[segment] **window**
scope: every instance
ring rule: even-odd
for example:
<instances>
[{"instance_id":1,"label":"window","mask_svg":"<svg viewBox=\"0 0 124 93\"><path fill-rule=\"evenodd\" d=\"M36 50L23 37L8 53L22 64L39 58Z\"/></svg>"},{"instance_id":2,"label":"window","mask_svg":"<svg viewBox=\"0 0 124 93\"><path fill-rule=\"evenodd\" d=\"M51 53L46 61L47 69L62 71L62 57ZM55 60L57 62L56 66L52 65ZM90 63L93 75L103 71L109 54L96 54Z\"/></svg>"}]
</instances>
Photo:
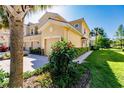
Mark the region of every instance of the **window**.
<instances>
[{"instance_id":1,"label":"window","mask_svg":"<svg viewBox=\"0 0 124 93\"><path fill-rule=\"evenodd\" d=\"M36 25L35 30L35 35L39 34L38 33L38 27Z\"/></svg>"},{"instance_id":2,"label":"window","mask_svg":"<svg viewBox=\"0 0 124 93\"><path fill-rule=\"evenodd\" d=\"M33 35L33 29L31 29L31 35Z\"/></svg>"},{"instance_id":3,"label":"window","mask_svg":"<svg viewBox=\"0 0 124 93\"><path fill-rule=\"evenodd\" d=\"M77 28L80 26L79 24L75 24L74 27Z\"/></svg>"}]
</instances>

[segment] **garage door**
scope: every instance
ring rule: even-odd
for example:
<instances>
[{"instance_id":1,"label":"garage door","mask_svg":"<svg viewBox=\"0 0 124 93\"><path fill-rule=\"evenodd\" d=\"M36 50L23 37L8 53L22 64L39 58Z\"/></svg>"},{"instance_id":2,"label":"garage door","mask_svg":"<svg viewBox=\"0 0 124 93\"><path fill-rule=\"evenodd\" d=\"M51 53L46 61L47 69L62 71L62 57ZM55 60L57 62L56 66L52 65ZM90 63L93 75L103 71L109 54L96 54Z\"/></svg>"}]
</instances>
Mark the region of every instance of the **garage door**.
<instances>
[{"instance_id":1,"label":"garage door","mask_svg":"<svg viewBox=\"0 0 124 93\"><path fill-rule=\"evenodd\" d=\"M60 40L59 38L47 38L49 39L45 39L45 54L48 55L49 55L52 49L51 48L52 45L56 42Z\"/></svg>"}]
</instances>

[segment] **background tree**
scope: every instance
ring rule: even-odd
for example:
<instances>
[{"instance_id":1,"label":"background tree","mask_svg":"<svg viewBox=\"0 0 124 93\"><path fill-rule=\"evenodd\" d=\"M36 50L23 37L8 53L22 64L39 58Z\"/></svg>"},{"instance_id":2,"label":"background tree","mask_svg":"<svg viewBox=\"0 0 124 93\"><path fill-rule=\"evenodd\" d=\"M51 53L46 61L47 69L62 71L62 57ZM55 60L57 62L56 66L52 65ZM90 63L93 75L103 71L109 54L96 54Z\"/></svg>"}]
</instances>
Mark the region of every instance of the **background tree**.
<instances>
[{"instance_id":1,"label":"background tree","mask_svg":"<svg viewBox=\"0 0 124 93\"><path fill-rule=\"evenodd\" d=\"M117 41L119 41L118 46L119 44L121 48L123 48L124 42L124 27L121 23L121 26L120 24L116 32Z\"/></svg>"},{"instance_id":2,"label":"background tree","mask_svg":"<svg viewBox=\"0 0 124 93\"><path fill-rule=\"evenodd\" d=\"M95 44L96 48L106 48L110 46L109 43L109 38L107 38L106 33L105 33L103 28L97 27L92 30L92 34L95 35Z\"/></svg>"},{"instance_id":3,"label":"background tree","mask_svg":"<svg viewBox=\"0 0 124 93\"><path fill-rule=\"evenodd\" d=\"M9 87L23 87L23 31L24 19L27 14L35 13L37 11L45 9L50 7L52 6L43 5L39 6L25 5L19 5L13 6L15 5L3 6L1 4L0 9L0 15L1 19L0 23L1 28L4 28L9 27L10 31L10 51L11 57L10 72Z\"/></svg>"}]
</instances>

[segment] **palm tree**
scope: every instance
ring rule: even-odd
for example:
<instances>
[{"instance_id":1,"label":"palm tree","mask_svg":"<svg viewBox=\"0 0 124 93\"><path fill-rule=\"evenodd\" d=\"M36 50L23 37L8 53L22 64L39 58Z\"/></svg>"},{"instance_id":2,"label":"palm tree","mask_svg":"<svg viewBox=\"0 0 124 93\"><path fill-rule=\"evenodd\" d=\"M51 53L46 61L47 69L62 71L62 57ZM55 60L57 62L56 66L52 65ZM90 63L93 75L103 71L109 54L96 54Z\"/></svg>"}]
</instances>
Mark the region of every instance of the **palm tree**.
<instances>
[{"instance_id":1,"label":"palm tree","mask_svg":"<svg viewBox=\"0 0 124 93\"><path fill-rule=\"evenodd\" d=\"M106 37L106 33L105 33L103 28L97 27L93 29L92 32L95 37L95 45L96 47L100 47L101 45L102 44L98 44L101 43L99 41L100 37L101 39ZM100 39L100 41L101 41L101 40Z\"/></svg>"},{"instance_id":2,"label":"palm tree","mask_svg":"<svg viewBox=\"0 0 124 93\"><path fill-rule=\"evenodd\" d=\"M8 27L9 27L10 31L10 51L11 57L10 72L9 87L23 87L23 31L24 19L27 14L32 13L33 13L38 10L38 11L41 10L51 7L49 6L43 5L39 6L25 5L19 5L13 6L15 5L4 6L6 5L2 6L1 4L0 9L0 15L1 19L0 24L1 24L0 26L5 28Z\"/></svg>"},{"instance_id":3,"label":"palm tree","mask_svg":"<svg viewBox=\"0 0 124 93\"><path fill-rule=\"evenodd\" d=\"M124 38L124 28L122 24L118 27L117 33L116 31L116 35L121 43L121 48L123 48L123 44L124 40L123 42Z\"/></svg>"}]
</instances>

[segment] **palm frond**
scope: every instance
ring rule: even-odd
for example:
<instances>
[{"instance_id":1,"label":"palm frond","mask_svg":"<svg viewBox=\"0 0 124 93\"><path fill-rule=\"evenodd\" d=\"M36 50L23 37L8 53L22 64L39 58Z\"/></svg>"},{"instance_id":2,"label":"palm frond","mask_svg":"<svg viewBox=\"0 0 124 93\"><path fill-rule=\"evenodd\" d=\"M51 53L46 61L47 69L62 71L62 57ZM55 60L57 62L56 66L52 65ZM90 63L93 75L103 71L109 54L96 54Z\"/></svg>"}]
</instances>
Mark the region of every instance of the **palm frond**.
<instances>
[{"instance_id":1,"label":"palm frond","mask_svg":"<svg viewBox=\"0 0 124 93\"><path fill-rule=\"evenodd\" d=\"M40 11L43 11L52 7L51 5L33 5L29 7L31 8L30 9L28 13L27 12L27 16L29 16Z\"/></svg>"},{"instance_id":2,"label":"palm frond","mask_svg":"<svg viewBox=\"0 0 124 93\"><path fill-rule=\"evenodd\" d=\"M28 5L30 8L28 12L27 11L27 16L29 16L42 10L43 11L47 9L53 7L50 5ZM8 21L7 14L4 10L2 5L0 5L0 28L5 28L9 27L9 22ZM26 6L26 5L25 4L25 6Z\"/></svg>"}]
</instances>

